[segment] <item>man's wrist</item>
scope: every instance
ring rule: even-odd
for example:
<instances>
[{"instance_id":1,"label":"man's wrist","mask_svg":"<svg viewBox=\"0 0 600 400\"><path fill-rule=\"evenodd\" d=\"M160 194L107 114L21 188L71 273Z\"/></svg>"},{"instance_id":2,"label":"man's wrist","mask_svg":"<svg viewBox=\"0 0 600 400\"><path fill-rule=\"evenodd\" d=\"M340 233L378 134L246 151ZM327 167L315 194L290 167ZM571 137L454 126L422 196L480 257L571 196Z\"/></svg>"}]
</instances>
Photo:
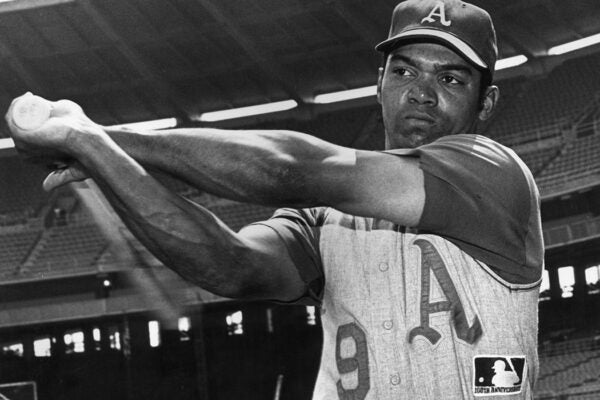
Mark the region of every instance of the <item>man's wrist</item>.
<instances>
[{"instance_id":1,"label":"man's wrist","mask_svg":"<svg viewBox=\"0 0 600 400\"><path fill-rule=\"evenodd\" d=\"M91 160L94 156L94 155L106 150L112 146L116 145L104 131L101 126L94 124L95 125L85 126L79 131L75 131L70 134L65 145L67 147L66 151L79 161L85 164L85 160Z\"/></svg>"},{"instance_id":2,"label":"man's wrist","mask_svg":"<svg viewBox=\"0 0 600 400\"><path fill-rule=\"evenodd\" d=\"M110 127L103 127L104 132L125 152L134 159L143 164L153 164L152 156L156 154L164 154L168 141L161 140L166 131L144 131Z\"/></svg>"}]
</instances>

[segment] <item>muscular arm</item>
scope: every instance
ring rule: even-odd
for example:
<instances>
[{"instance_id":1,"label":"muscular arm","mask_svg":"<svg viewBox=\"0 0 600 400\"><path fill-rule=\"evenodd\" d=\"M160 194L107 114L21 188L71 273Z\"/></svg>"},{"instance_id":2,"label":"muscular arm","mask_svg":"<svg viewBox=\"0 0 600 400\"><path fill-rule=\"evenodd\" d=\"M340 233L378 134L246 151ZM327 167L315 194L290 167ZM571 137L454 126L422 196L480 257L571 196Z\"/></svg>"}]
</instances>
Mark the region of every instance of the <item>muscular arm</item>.
<instances>
[{"instance_id":1,"label":"muscular arm","mask_svg":"<svg viewBox=\"0 0 600 400\"><path fill-rule=\"evenodd\" d=\"M353 214L387 219L403 225L413 225L419 220L424 204L423 176L415 160L380 153L358 151L333 145L310 136L288 131L223 131L208 129L176 130L143 134L105 130L91 121L73 104L54 104L52 118L36 131L25 132L16 128L9 116L7 120L17 147L23 152L49 154L61 162L78 162L99 185L117 212L132 231L161 261L187 279L217 294L230 297L294 300L301 296L306 289L284 244L275 232L264 226L251 226L237 233L231 231L207 210L172 193L155 180L143 166L156 168L183 179L203 190L228 198L268 205L297 207L327 205Z\"/></svg>"},{"instance_id":2,"label":"muscular arm","mask_svg":"<svg viewBox=\"0 0 600 400\"><path fill-rule=\"evenodd\" d=\"M228 297L291 300L299 297L304 289L282 243L268 228L257 226L250 227L239 233L233 232L206 209L167 190L111 140L103 136L91 136L72 144L71 153L91 174L124 222L140 241L159 259L186 279L216 294Z\"/></svg>"},{"instance_id":3,"label":"muscular arm","mask_svg":"<svg viewBox=\"0 0 600 400\"><path fill-rule=\"evenodd\" d=\"M423 176L416 159L402 158L376 152L361 151L337 146L308 135L289 131L226 131L214 129L177 129L143 134L129 131L107 130L108 134L131 156L144 165L169 173L205 191L230 199L274 206L310 207L323 205L330 206L351 214L387 219L402 225L415 225L419 220L424 204Z\"/></svg>"}]
</instances>

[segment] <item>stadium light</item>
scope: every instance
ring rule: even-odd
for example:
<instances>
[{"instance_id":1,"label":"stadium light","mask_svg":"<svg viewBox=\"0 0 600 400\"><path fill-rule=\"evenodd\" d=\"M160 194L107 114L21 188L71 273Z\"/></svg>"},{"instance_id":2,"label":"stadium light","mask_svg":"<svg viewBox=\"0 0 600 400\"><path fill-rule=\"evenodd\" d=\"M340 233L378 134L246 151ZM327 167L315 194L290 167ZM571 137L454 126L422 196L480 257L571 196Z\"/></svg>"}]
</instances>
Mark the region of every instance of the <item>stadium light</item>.
<instances>
[{"instance_id":1,"label":"stadium light","mask_svg":"<svg viewBox=\"0 0 600 400\"><path fill-rule=\"evenodd\" d=\"M45 7L52 6L69 3L76 1L77 0L0 0L0 13L8 12L21 11L31 9L37 9L41 7Z\"/></svg>"},{"instance_id":2,"label":"stadium light","mask_svg":"<svg viewBox=\"0 0 600 400\"><path fill-rule=\"evenodd\" d=\"M558 55L573 51L599 43L600 43L600 33L560 45L552 47L548 50L548 55Z\"/></svg>"},{"instance_id":3,"label":"stadium light","mask_svg":"<svg viewBox=\"0 0 600 400\"><path fill-rule=\"evenodd\" d=\"M376 96L377 92L377 85L347 90L322 94L315 96L314 103L319 104L326 104L351 100L365 97ZM522 55L515 56L499 60L496 63L495 70L505 69L518 66L528 61L528 57Z\"/></svg>"},{"instance_id":4,"label":"stadium light","mask_svg":"<svg viewBox=\"0 0 600 400\"><path fill-rule=\"evenodd\" d=\"M120 129L127 129L144 131L145 130L156 130L172 128L177 126L177 118L167 118L165 119L152 120L126 124L108 126L107 128Z\"/></svg>"},{"instance_id":5,"label":"stadium light","mask_svg":"<svg viewBox=\"0 0 600 400\"><path fill-rule=\"evenodd\" d=\"M13 140L10 138L3 138L1 139L0 140L0 150L2 149L15 148Z\"/></svg>"},{"instance_id":6,"label":"stadium light","mask_svg":"<svg viewBox=\"0 0 600 400\"><path fill-rule=\"evenodd\" d=\"M377 85L365 87L322 94L315 96L314 103L319 104L326 104L351 100L365 97L376 96L377 92ZM500 70L518 66L528 61L528 57L522 55L515 56L499 60L496 63L495 70Z\"/></svg>"},{"instance_id":7,"label":"stadium light","mask_svg":"<svg viewBox=\"0 0 600 400\"><path fill-rule=\"evenodd\" d=\"M157 120L145 121L134 123L118 125L109 126L106 128L120 129L145 130L155 130L171 128L177 126L177 118L168 118L166 119L161 119ZM11 138L0 138L0 150L13 148L15 147L14 142Z\"/></svg>"},{"instance_id":8,"label":"stadium light","mask_svg":"<svg viewBox=\"0 0 600 400\"><path fill-rule=\"evenodd\" d=\"M497 61L495 67L496 71L509 68L515 67L523 64L528 61L528 58L524 55L519 55L511 57L510 57L498 60Z\"/></svg>"},{"instance_id":9,"label":"stadium light","mask_svg":"<svg viewBox=\"0 0 600 400\"><path fill-rule=\"evenodd\" d=\"M314 99L314 103L319 104L329 104L329 103L345 101L365 97L376 96L377 92L377 85L347 90L328 93L317 95Z\"/></svg>"},{"instance_id":10,"label":"stadium light","mask_svg":"<svg viewBox=\"0 0 600 400\"><path fill-rule=\"evenodd\" d=\"M294 100L287 100L283 101L269 103L237 108L223 110L204 113L200 115L199 120L205 122L212 122L239 118L256 115L278 112L292 109L298 106L298 103Z\"/></svg>"}]
</instances>

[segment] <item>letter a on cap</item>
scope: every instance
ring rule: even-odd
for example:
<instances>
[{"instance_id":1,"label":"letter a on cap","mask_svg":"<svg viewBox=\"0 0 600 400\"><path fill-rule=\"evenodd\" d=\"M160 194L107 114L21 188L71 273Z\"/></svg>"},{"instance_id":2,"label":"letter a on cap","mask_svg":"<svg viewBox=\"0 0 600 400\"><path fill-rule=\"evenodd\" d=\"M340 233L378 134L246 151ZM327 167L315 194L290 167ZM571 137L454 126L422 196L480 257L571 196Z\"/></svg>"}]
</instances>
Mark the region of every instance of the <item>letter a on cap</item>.
<instances>
[{"instance_id":1,"label":"letter a on cap","mask_svg":"<svg viewBox=\"0 0 600 400\"><path fill-rule=\"evenodd\" d=\"M429 14L428 16L422 19L421 23L426 22L432 23L435 22L434 16L439 18L441 24L445 26L451 26L451 21L446 19L445 11L445 7L444 2L438 1L435 6Z\"/></svg>"}]
</instances>

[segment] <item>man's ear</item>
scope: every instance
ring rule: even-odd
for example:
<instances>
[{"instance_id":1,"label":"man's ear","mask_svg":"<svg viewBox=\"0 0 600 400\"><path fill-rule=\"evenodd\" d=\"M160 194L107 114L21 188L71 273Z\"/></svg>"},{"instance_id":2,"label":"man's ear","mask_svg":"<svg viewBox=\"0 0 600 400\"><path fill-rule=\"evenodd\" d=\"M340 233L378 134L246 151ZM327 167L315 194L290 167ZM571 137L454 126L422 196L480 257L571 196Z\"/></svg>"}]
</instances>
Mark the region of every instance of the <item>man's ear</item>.
<instances>
[{"instance_id":1,"label":"man's ear","mask_svg":"<svg viewBox=\"0 0 600 400\"><path fill-rule=\"evenodd\" d=\"M382 67L381 66L378 70L377 90L377 100L380 105L381 103L381 91L382 81L384 73L384 68Z\"/></svg>"},{"instance_id":2,"label":"man's ear","mask_svg":"<svg viewBox=\"0 0 600 400\"><path fill-rule=\"evenodd\" d=\"M481 109L479 113L479 118L481 121L485 121L489 119L494 113L497 106L500 95L499 87L491 85L486 90L485 95L482 101Z\"/></svg>"}]
</instances>

